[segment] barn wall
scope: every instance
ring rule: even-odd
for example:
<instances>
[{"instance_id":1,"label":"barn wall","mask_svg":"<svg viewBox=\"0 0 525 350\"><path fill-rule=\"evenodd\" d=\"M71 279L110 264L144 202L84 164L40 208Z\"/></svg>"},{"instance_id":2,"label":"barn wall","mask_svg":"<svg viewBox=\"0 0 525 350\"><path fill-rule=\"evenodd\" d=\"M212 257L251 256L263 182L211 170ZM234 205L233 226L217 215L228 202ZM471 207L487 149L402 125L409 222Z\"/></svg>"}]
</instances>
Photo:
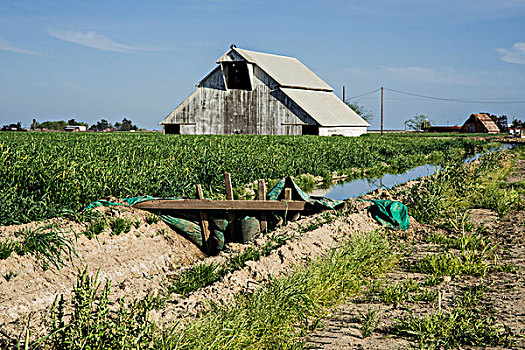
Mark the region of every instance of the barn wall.
<instances>
[{"instance_id":1,"label":"barn wall","mask_svg":"<svg viewBox=\"0 0 525 350\"><path fill-rule=\"evenodd\" d=\"M312 118L278 89L278 84L256 65L254 71L254 91L232 89L226 90L221 69L215 69L199 86L195 92L169 115L165 123L181 123L180 134L254 134L301 135L301 124L317 124Z\"/></svg>"}]
</instances>

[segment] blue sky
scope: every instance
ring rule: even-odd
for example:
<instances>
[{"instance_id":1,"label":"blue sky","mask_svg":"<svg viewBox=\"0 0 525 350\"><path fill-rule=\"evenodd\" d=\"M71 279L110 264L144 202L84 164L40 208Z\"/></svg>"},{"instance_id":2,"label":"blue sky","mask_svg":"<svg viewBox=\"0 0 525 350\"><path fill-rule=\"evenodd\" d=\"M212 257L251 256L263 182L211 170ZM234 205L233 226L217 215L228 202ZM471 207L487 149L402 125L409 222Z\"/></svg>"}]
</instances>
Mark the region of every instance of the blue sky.
<instances>
[{"instance_id":1,"label":"blue sky","mask_svg":"<svg viewBox=\"0 0 525 350\"><path fill-rule=\"evenodd\" d=\"M158 123L195 89L195 84L213 68L216 60L234 43L241 48L297 57L335 89L340 97L342 84L347 86L347 97L363 94L381 87L424 95L467 100L505 102L525 101L525 0L357 1L291 1L281 0L249 1L227 0L203 1L144 1L2 0L0 6L0 125L19 121L28 126L34 117L39 121L77 119L91 124L102 118L115 122L125 117L132 120L140 127L159 129ZM417 98L385 90L385 128L403 128L403 122L417 114L428 114L435 125L460 125L471 113L485 111L525 120L525 103L464 103ZM380 96L377 92L356 101L374 114L372 129L379 126Z\"/></svg>"}]
</instances>

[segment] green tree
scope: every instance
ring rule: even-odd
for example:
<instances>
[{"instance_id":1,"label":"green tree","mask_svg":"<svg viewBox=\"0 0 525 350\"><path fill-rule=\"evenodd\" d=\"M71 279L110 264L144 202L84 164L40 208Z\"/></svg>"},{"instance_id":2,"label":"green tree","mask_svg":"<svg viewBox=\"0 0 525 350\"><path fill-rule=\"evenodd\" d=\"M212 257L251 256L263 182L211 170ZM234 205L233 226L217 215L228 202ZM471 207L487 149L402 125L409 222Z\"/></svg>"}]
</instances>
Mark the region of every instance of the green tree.
<instances>
[{"instance_id":1,"label":"green tree","mask_svg":"<svg viewBox=\"0 0 525 350\"><path fill-rule=\"evenodd\" d=\"M88 127L89 125L87 123L83 122L76 121L73 117L73 119L68 120L68 125L73 126L84 126Z\"/></svg>"},{"instance_id":2,"label":"green tree","mask_svg":"<svg viewBox=\"0 0 525 350\"><path fill-rule=\"evenodd\" d=\"M365 121L370 122L373 118L374 117L372 113L364 108L364 106L361 106L356 103L348 102L350 101L345 101L345 104L364 119Z\"/></svg>"},{"instance_id":3,"label":"green tree","mask_svg":"<svg viewBox=\"0 0 525 350\"><path fill-rule=\"evenodd\" d=\"M93 124L89 129L89 130L96 131L103 131L107 129L112 129L113 127L114 126L105 119L102 119L95 124Z\"/></svg>"},{"instance_id":4,"label":"green tree","mask_svg":"<svg viewBox=\"0 0 525 350\"><path fill-rule=\"evenodd\" d=\"M405 128L406 128L418 131L422 131L427 129L431 127L431 123L428 116L421 114L422 115L417 115L412 118L407 120L404 122Z\"/></svg>"},{"instance_id":5,"label":"green tree","mask_svg":"<svg viewBox=\"0 0 525 350\"><path fill-rule=\"evenodd\" d=\"M42 122L39 126L39 128L43 129L54 130L63 130L68 124L66 121L62 120L58 121L48 121Z\"/></svg>"},{"instance_id":6,"label":"green tree","mask_svg":"<svg viewBox=\"0 0 525 350\"><path fill-rule=\"evenodd\" d=\"M117 122L116 124L115 122L115 128L119 131L123 131L138 130L138 127L131 122L133 121L126 119L128 118L123 118L123 119L122 123Z\"/></svg>"}]
</instances>

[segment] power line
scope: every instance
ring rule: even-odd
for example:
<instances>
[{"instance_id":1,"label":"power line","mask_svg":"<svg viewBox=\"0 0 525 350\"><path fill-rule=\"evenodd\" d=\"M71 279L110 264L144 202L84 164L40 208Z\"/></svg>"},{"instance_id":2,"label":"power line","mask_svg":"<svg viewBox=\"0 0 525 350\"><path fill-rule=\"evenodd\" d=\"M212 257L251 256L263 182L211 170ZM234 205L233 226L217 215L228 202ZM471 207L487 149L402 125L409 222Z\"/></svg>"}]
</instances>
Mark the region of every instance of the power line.
<instances>
[{"instance_id":1,"label":"power line","mask_svg":"<svg viewBox=\"0 0 525 350\"><path fill-rule=\"evenodd\" d=\"M397 90L388 88L383 88L386 90L406 95L418 97L443 101L455 102L470 103L483 103L504 104L508 104L525 103L525 100L513 101L486 101L491 98L489 98L484 100L472 100L462 99L444 98L419 94L407 92Z\"/></svg>"},{"instance_id":2,"label":"power line","mask_svg":"<svg viewBox=\"0 0 525 350\"><path fill-rule=\"evenodd\" d=\"M366 96L370 95L376 92L380 91L380 88L373 90L366 93L363 93L363 94L347 98L349 99L347 100L355 99Z\"/></svg>"}]
</instances>

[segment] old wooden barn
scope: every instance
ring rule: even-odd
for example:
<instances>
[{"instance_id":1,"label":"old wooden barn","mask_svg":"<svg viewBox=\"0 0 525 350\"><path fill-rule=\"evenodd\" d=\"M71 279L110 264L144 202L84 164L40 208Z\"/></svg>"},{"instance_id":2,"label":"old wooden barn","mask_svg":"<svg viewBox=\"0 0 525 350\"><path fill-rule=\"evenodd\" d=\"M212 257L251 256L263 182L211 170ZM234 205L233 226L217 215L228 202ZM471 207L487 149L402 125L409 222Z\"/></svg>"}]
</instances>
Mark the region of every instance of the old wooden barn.
<instances>
[{"instance_id":1,"label":"old wooden barn","mask_svg":"<svg viewBox=\"0 0 525 350\"><path fill-rule=\"evenodd\" d=\"M475 113L470 116L461 128L461 132L466 133L499 133L500 131L498 127L495 122L491 119L490 115L483 113Z\"/></svg>"},{"instance_id":2,"label":"old wooden barn","mask_svg":"<svg viewBox=\"0 0 525 350\"><path fill-rule=\"evenodd\" d=\"M277 135L299 135L304 134L357 136L365 133L370 125L333 94L333 89L296 58L245 50L233 47L216 61L217 65L208 75L197 84L197 89L160 123L167 134L254 134Z\"/></svg>"}]
</instances>

